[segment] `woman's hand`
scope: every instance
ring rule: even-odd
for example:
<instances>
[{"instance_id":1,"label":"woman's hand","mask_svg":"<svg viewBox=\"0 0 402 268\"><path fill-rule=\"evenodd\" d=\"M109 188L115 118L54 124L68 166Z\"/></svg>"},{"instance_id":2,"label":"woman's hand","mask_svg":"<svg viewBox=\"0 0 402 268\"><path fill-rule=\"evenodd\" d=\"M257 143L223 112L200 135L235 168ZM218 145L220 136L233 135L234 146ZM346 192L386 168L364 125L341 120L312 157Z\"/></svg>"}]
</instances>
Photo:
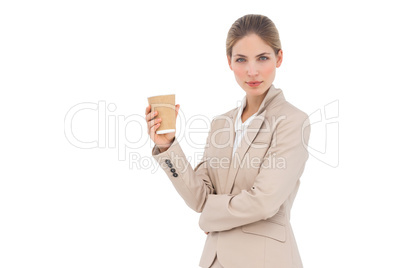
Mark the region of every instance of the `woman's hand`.
<instances>
[{"instance_id":1,"label":"woman's hand","mask_svg":"<svg viewBox=\"0 0 402 268\"><path fill-rule=\"evenodd\" d=\"M168 133L164 134L156 134L156 130L160 125L162 119L160 118L154 118L159 115L158 114L155 110L155 114L151 114L151 105L150 105L146 107L145 116L146 114L145 120L146 118L148 129L148 133L150 136L152 140L157 146L160 150L162 152L167 150L170 146L175 136L175 132ZM176 112L176 119L177 117L180 106L179 104L176 104L175 108Z\"/></svg>"}]
</instances>

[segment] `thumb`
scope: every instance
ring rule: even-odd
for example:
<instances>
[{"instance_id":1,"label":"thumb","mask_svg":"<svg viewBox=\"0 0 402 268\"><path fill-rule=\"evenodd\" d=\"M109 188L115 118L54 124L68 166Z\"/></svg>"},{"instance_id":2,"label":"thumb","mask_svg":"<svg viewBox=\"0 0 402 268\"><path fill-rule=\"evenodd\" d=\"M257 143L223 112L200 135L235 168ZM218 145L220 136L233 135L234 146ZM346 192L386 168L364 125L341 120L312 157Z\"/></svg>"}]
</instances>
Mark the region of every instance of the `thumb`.
<instances>
[{"instance_id":1,"label":"thumb","mask_svg":"<svg viewBox=\"0 0 402 268\"><path fill-rule=\"evenodd\" d=\"M179 111L180 106L178 103L175 108L176 114L176 119Z\"/></svg>"}]
</instances>

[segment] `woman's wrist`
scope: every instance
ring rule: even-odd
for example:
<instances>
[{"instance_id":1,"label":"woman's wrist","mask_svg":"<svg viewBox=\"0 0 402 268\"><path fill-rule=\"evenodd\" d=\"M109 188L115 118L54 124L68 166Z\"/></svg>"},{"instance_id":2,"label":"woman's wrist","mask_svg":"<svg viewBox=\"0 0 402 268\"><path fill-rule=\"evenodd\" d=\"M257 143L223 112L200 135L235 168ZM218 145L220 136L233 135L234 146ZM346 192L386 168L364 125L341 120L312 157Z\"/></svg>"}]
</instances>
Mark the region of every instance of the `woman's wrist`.
<instances>
[{"instance_id":1,"label":"woman's wrist","mask_svg":"<svg viewBox=\"0 0 402 268\"><path fill-rule=\"evenodd\" d=\"M159 151L162 153L166 151L170 148L170 146L168 147L160 147L158 146Z\"/></svg>"},{"instance_id":2,"label":"woman's wrist","mask_svg":"<svg viewBox=\"0 0 402 268\"><path fill-rule=\"evenodd\" d=\"M158 148L161 153L167 151L173 143L175 139L174 137L173 140L167 145L157 145Z\"/></svg>"}]
</instances>

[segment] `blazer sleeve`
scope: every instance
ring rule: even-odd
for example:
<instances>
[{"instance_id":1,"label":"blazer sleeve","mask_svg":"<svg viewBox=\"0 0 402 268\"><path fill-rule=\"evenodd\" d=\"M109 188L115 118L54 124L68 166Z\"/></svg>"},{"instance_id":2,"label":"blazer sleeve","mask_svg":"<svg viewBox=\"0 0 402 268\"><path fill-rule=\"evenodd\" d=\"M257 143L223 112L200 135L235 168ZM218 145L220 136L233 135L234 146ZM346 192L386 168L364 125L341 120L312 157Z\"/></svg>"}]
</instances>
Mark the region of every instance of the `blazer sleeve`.
<instances>
[{"instance_id":1,"label":"blazer sleeve","mask_svg":"<svg viewBox=\"0 0 402 268\"><path fill-rule=\"evenodd\" d=\"M201 229L208 232L229 230L233 228L269 218L274 216L278 212L280 207L290 195L302 174L309 155L307 149L310 133L310 124L307 114L302 112L288 117L278 123L275 130L277 136L273 135L276 142L272 142L263 160L258 174L255 179L253 187L248 190L242 190L238 195L224 194L216 195L210 194L207 199L205 206L200 217L199 224ZM273 157L280 157L284 159L285 166L281 168L275 167L270 167L269 160L270 155Z\"/></svg>"},{"instance_id":2,"label":"blazer sleeve","mask_svg":"<svg viewBox=\"0 0 402 268\"><path fill-rule=\"evenodd\" d=\"M202 158L201 160L194 169L192 167L188 161L176 137L170 147L166 151L161 153L156 144L152 150L152 155L168 176L177 191L184 200L187 205L196 212L202 212L206 199L209 194L215 193L214 187L208 174L207 161L208 149L210 145L211 128L210 128L207 139Z\"/></svg>"}]
</instances>

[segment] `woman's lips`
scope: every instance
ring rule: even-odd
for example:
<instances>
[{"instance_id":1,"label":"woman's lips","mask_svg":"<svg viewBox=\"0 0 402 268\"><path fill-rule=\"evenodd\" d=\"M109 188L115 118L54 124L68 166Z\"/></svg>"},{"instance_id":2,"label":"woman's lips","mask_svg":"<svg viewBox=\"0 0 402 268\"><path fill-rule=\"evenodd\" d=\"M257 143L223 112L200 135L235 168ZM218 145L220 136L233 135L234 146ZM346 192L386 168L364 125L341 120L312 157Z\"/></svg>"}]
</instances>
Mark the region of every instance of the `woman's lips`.
<instances>
[{"instance_id":1,"label":"woman's lips","mask_svg":"<svg viewBox=\"0 0 402 268\"><path fill-rule=\"evenodd\" d=\"M254 87L260 86L259 85L263 82L261 81L249 81L251 82L246 82L249 86Z\"/></svg>"}]
</instances>

